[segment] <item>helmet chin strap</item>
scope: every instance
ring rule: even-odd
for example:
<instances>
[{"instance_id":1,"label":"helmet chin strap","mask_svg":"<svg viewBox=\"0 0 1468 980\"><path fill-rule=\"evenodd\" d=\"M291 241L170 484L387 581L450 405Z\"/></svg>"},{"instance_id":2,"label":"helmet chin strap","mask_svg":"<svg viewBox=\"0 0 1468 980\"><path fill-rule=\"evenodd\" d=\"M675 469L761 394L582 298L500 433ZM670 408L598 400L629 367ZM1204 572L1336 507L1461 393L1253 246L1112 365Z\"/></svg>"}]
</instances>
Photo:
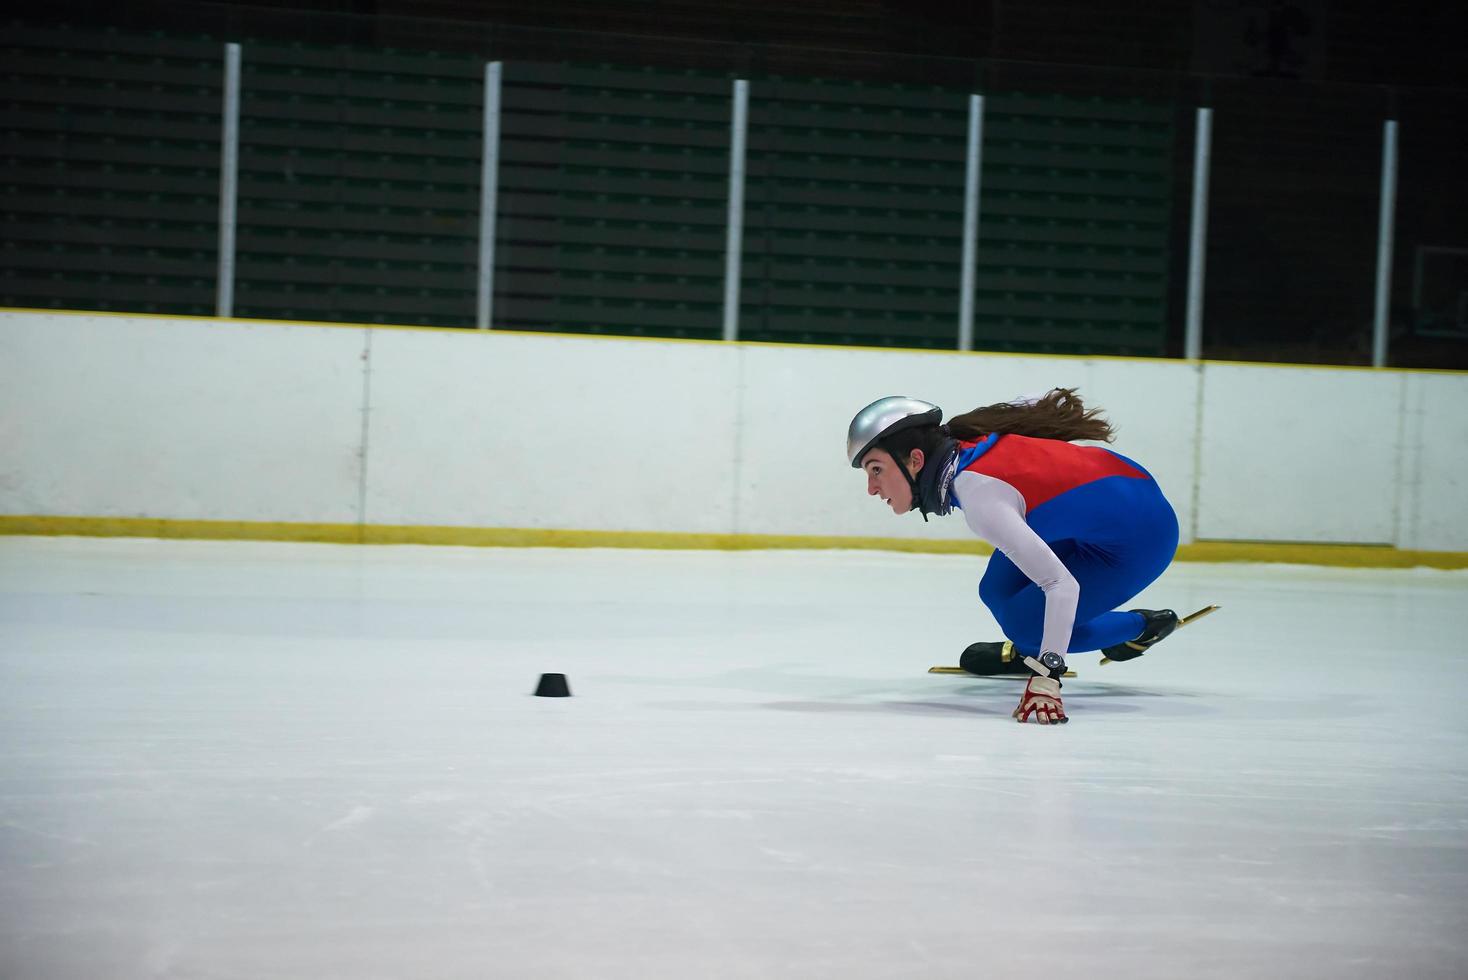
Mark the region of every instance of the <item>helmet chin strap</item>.
<instances>
[{"instance_id":1,"label":"helmet chin strap","mask_svg":"<svg viewBox=\"0 0 1468 980\"><path fill-rule=\"evenodd\" d=\"M928 522L927 512L920 509L920 493L916 477L912 475L906 463L900 462L897 466L906 478L910 488L911 502L909 509L919 509L924 522Z\"/></svg>"}]
</instances>

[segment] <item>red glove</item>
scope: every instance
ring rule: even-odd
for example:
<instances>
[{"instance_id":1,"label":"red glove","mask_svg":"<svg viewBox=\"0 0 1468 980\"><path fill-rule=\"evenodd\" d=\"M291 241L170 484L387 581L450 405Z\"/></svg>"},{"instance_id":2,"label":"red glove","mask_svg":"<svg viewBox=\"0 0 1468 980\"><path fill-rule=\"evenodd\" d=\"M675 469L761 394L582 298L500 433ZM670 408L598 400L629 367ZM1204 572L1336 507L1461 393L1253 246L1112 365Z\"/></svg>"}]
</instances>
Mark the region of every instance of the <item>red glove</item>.
<instances>
[{"instance_id":1,"label":"red glove","mask_svg":"<svg viewBox=\"0 0 1468 980\"><path fill-rule=\"evenodd\" d=\"M1063 724L1069 721L1065 713L1060 693L1061 685L1059 681L1046 676L1037 676L1031 678L1027 683L1019 704L1012 715L1019 723L1032 722L1040 724Z\"/></svg>"}]
</instances>

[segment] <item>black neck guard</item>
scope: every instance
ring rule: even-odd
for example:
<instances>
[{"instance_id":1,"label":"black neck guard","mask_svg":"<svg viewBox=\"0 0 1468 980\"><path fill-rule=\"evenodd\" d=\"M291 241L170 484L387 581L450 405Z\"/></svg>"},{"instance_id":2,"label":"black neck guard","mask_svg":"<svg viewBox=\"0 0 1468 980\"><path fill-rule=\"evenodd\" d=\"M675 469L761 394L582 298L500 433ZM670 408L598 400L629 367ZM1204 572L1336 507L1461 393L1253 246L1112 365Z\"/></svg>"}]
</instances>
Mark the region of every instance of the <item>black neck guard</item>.
<instances>
[{"instance_id":1,"label":"black neck guard","mask_svg":"<svg viewBox=\"0 0 1468 980\"><path fill-rule=\"evenodd\" d=\"M958 452L958 441L947 437L926 460L922 469L915 480L908 478L914 489L914 507L920 511L926 523L929 512L940 516L948 515L952 510L951 487L955 475Z\"/></svg>"}]
</instances>

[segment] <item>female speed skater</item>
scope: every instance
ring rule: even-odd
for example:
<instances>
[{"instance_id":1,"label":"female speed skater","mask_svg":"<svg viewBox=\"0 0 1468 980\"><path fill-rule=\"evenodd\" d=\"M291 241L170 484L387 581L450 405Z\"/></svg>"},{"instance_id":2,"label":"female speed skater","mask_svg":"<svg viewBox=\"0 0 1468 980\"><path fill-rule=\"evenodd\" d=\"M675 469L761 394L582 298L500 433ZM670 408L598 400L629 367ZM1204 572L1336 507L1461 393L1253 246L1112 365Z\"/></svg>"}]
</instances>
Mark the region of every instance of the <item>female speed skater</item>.
<instances>
[{"instance_id":1,"label":"female speed skater","mask_svg":"<svg viewBox=\"0 0 1468 980\"><path fill-rule=\"evenodd\" d=\"M1097 409L1087 409L1073 389L1054 389L1038 400L983 406L943 422L939 406L908 397L886 396L860 410L850 424L847 441L848 462L867 473L867 494L882 498L898 515L917 508L924 516L961 510L971 530L996 547L978 587L980 598L995 616L1006 641L973 643L959 661L965 672L983 675L1012 673L1030 677L1013 716L1018 722L1061 723L1068 721L1060 693L1066 653L1099 650L1110 660L1133 660L1180 625L1175 611L1117 609L1160 576L1172 561L1179 539L1175 512L1150 474L1134 461L1102 447L1072 445L1074 440L1112 441L1113 430Z\"/></svg>"}]
</instances>

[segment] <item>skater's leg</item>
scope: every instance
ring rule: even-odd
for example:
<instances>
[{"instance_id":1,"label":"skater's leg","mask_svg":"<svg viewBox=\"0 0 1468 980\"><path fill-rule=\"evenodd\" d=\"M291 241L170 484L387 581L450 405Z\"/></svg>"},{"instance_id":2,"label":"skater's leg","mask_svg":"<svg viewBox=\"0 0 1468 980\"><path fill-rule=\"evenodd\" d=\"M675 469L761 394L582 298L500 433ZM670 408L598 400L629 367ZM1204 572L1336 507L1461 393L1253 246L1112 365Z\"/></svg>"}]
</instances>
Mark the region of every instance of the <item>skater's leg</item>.
<instances>
[{"instance_id":1,"label":"skater's leg","mask_svg":"<svg viewBox=\"0 0 1468 980\"><path fill-rule=\"evenodd\" d=\"M1102 557L1072 541L1054 549L1081 586L1076 616L1068 653L1095 650L1134 638L1143 630L1144 620L1139 614L1115 611L1115 607L1135 595L1146 583L1135 587ZM1005 556L996 552L980 585L980 596L997 620L1004 635L1023 653L1038 653L1044 624L1045 596L1040 587L1032 582Z\"/></svg>"},{"instance_id":2,"label":"skater's leg","mask_svg":"<svg viewBox=\"0 0 1468 980\"><path fill-rule=\"evenodd\" d=\"M1081 589L1068 653L1098 650L1137 638L1146 626L1139 613L1116 611L1162 574L1175 554L1178 532L1175 514L1150 481L1137 485L1127 503L1127 520L1112 524L1127 529L1124 537L1098 541L1060 540L1049 544L1077 581ZM1001 553L995 552L981 582L979 595L994 615L1006 637L1023 653L1037 653L1043 629L1045 594Z\"/></svg>"}]
</instances>

